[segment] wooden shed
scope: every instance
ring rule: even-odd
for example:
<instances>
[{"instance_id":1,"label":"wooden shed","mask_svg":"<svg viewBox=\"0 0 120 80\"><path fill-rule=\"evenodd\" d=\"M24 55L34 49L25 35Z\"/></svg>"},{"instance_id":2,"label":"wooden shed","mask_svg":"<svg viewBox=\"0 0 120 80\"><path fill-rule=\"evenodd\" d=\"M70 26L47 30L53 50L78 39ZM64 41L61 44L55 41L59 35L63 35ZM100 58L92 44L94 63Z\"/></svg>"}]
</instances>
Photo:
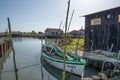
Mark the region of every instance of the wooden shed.
<instances>
[{"instance_id":1,"label":"wooden shed","mask_svg":"<svg viewBox=\"0 0 120 80\"><path fill-rule=\"evenodd\" d=\"M114 8L102 11L87 15L85 15L85 50L103 50L107 51L111 49L111 51L115 52L119 52L117 51L120 50L120 7L115 7L117 8Z\"/></svg>"},{"instance_id":2,"label":"wooden shed","mask_svg":"<svg viewBox=\"0 0 120 80\"><path fill-rule=\"evenodd\" d=\"M62 36L63 34L63 30L54 28L47 28L45 31L45 36L49 38L58 38Z\"/></svg>"}]
</instances>

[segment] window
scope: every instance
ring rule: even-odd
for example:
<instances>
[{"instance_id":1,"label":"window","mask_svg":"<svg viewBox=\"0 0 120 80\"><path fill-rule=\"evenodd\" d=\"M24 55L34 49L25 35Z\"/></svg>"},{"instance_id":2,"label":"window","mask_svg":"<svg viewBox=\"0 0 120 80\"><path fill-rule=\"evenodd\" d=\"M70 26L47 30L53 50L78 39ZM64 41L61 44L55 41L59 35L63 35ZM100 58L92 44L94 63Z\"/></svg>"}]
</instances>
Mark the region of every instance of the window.
<instances>
[{"instance_id":1,"label":"window","mask_svg":"<svg viewBox=\"0 0 120 80\"><path fill-rule=\"evenodd\" d=\"M100 25L101 23L101 18L97 18L95 19L91 19L91 21L90 25Z\"/></svg>"},{"instance_id":2,"label":"window","mask_svg":"<svg viewBox=\"0 0 120 80\"><path fill-rule=\"evenodd\" d=\"M120 24L120 13L118 16L118 21Z\"/></svg>"},{"instance_id":3,"label":"window","mask_svg":"<svg viewBox=\"0 0 120 80\"><path fill-rule=\"evenodd\" d=\"M51 34L54 34L54 32L51 32Z\"/></svg>"},{"instance_id":4,"label":"window","mask_svg":"<svg viewBox=\"0 0 120 80\"><path fill-rule=\"evenodd\" d=\"M58 32L56 32L56 35L58 35Z\"/></svg>"}]
</instances>

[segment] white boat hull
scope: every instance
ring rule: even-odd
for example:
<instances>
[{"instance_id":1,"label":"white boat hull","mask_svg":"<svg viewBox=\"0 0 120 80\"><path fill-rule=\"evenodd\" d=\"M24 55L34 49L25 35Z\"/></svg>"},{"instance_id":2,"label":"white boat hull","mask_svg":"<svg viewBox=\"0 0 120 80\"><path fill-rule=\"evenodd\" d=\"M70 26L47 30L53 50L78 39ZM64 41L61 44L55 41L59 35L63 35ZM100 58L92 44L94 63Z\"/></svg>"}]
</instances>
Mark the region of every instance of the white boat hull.
<instances>
[{"instance_id":1,"label":"white boat hull","mask_svg":"<svg viewBox=\"0 0 120 80\"><path fill-rule=\"evenodd\" d=\"M84 73L84 69L85 65L81 65L73 64L67 64L66 62L66 71L77 75L82 76ZM63 63L61 62L59 62L46 58L47 55L43 52L42 51L42 56L47 62L55 67L60 69L63 70Z\"/></svg>"}]
</instances>

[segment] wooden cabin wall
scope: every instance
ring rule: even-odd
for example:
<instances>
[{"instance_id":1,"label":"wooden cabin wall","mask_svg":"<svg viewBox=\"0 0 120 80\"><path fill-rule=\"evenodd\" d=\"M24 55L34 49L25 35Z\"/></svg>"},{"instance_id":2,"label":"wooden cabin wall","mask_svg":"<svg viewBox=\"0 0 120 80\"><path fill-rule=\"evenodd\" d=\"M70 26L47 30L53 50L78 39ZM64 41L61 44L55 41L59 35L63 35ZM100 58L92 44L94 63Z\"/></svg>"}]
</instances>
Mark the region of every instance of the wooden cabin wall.
<instances>
[{"instance_id":1,"label":"wooden cabin wall","mask_svg":"<svg viewBox=\"0 0 120 80\"><path fill-rule=\"evenodd\" d=\"M112 51L114 52L118 52L120 49L120 22L118 22L118 16L120 13L120 7L118 8L113 9L100 12L85 16L85 50L88 51L92 50L96 50L101 49L99 50L104 50L108 51L111 47L112 43L113 45ZM90 19L95 19L97 18L101 18L101 24L99 25L91 25L90 21L92 20ZM110 19L107 18L108 13L110 15Z\"/></svg>"}]
</instances>

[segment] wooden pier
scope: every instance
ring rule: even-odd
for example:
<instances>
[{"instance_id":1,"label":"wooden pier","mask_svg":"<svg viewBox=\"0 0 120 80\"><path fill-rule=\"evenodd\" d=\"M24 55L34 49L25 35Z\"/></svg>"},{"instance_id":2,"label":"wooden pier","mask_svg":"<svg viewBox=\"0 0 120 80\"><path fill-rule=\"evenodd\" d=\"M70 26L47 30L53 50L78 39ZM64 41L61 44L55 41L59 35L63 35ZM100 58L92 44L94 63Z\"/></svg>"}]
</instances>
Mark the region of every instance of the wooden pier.
<instances>
[{"instance_id":1,"label":"wooden pier","mask_svg":"<svg viewBox=\"0 0 120 80\"><path fill-rule=\"evenodd\" d=\"M11 42L9 38L0 38L0 56L1 58L4 54L5 56L5 53L7 53L11 46Z\"/></svg>"},{"instance_id":2,"label":"wooden pier","mask_svg":"<svg viewBox=\"0 0 120 80\"><path fill-rule=\"evenodd\" d=\"M5 63L7 58L8 58L9 54L11 51L11 40L9 38L3 37L5 38L0 38L0 76L1 76L3 65L4 61ZM1 80L1 79L0 78L0 80Z\"/></svg>"},{"instance_id":3,"label":"wooden pier","mask_svg":"<svg viewBox=\"0 0 120 80\"><path fill-rule=\"evenodd\" d=\"M77 54L86 60L86 66L89 66L94 68L97 69L101 70L101 69L103 65L103 70L111 69L112 70L116 65L116 68L120 70L120 51L118 54L116 53L105 51L99 50L87 52L83 51L79 51L78 49ZM72 53L75 54L74 50ZM119 54L119 58L118 60L118 56ZM104 66L103 64L104 62Z\"/></svg>"},{"instance_id":4,"label":"wooden pier","mask_svg":"<svg viewBox=\"0 0 120 80\"><path fill-rule=\"evenodd\" d=\"M117 53L108 52L100 50L98 50L94 51L86 52L82 51L78 51L78 55L84 58L85 60L86 58L86 66L92 67L96 69L99 69L100 70L99 74L94 75L91 77L86 77L82 79L85 80L119 80L120 74L120 57L119 59L120 51L117 55Z\"/></svg>"},{"instance_id":5,"label":"wooden pier","mask_svg":"<svg viewBox=\"0 0 120 80\"><path fill-rule=\"evenodd\" d=\"M111 52L107 52L98 50L98 51L84 52L83 56L86 60L87 65L86 63L87 66L91 66L95 68L101 69L103 65L103 67L104 70L111 69L112 70L116 65L116 68L120 70L120 59L117 59L117 54ZM103 64L104 62L104 66Z\"/></svg>"}]
</instances>

